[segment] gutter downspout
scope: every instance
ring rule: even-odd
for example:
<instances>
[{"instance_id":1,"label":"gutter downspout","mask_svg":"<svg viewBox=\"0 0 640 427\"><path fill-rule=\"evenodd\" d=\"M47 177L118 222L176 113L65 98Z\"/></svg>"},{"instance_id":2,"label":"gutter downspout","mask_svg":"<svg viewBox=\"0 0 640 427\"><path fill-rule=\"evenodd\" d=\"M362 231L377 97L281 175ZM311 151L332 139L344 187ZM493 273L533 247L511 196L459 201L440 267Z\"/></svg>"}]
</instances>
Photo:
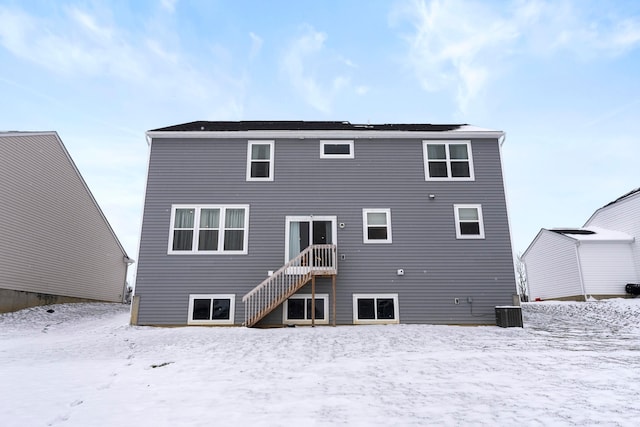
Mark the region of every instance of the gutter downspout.
<instances>
[{"instance_id":1,"label":"gutter downspout","mask_svg":"<svg viewBox=\"0 0 640 427\"><path fill-rule=\"evenodd\" d=\"M510 218L509 198L507 192L506 179L502 152L504 143L506 139L506 133L503 132L499 139L498 137L500 166L501 170L505 206L505 210L507 217L507 221L509 237L509 242L511 251L513 274L513 280L515 295L518 295L518 305L520 305L521 297L519 293L517 281L517 264L516 266L517 251L514 247L513 242L513 236Z\"/></svg>"},{"instance_id":2,"label":"gutter downspout","mask_svg":"<svg viewBox=\"0 0 640 427\"><path fill-rule=\"evenodd\" d=\"M576 242L575 250L579 276L581 288L585 303L587 300L587 295L584 280L581 262L580 260L579 251L580 241Z\"/></svg>"}]
</instances>

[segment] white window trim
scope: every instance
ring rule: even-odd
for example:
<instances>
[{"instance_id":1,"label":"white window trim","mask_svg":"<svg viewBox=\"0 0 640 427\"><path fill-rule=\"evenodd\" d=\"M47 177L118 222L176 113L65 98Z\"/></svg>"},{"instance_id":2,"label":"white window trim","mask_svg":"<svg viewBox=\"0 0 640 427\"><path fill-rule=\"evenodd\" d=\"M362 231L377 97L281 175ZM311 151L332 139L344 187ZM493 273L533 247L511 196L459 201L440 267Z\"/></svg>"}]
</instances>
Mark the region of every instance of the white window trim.
<instances>
[{"instance_id":1,"label":"white window trim","mask_svg":"<svg viewBox=\"0 0 640 427\"><path fill-rule=\"evenodd\" d=\"M309 294L294 294L286 300L283 304L283 323L286 324L304 325L308 325L312 324L311 319L301 319L288 319L288 301L291 299L311 299L313 295ZM329 324L329 295L323 293L314 295L316 300L323 300L324 310L324 319L316 319L315 324ZM306 302L305 304L305 311L306 309Z\"/></svg>"},{"instance_id":2,"label":"white window trim","mask_svg":"<svg viewBox=\"0 0 640 427\"><path fill-rule=\"evenodd\" d=\"M213 254L226 255L242 255L248 253L249 215L249 205L190 205L176 204L171 206L171 213L168 244L168 254L175 255L209 255ZM199 222L201 209L220 209L220 223L218 239L218 250L214 251L197 250L197 245L199 233ZM243 229L244 231L243 250L237 251L224 250L224 229L226 209L244 209L245 213ZM177 209L194 209L195 211L192 244L191 250L173 250L175 215Z\"/></svg>"},{"instance_id":3,"label":"white window trim","mask_svg":"<svg viewBox=\"0 0 640 427\"><path fill-rule=\"evenodd\" d=\"M364 208L363 211L363 243L382 244L387 244L392 243L391 209L387 208L377 209L368 208ZM387 229L387 239L383 240L377 239L368 239L368 213L385 213L387 221L386 225Z\"/></svg>"},{"instance_id":4,"label":"white window trim","mask_svg":"<svg viewBox=\"0 0 640 427\"><path fill-rule=\"evenodd\" d=\"M249 140L247 148L247 156L246 177L246 181L264 181L262 182L274 181L274 169L275 149L275 145L273 140ZM253 145L270 145L269 172L269 177L251 177L251 171L252 157L251 159Z\"/></svg>"},{"instance_id":5,"label":"white window trim","mask_svg":"<svg viewBox=\"0 0 640 427\"><path fill-rule=\"evenodd\" d=\"M355 159L354 146L354 140L320 140L320 159ZM325 145L349 145L349 154L325 154L324 149Z\"/></svg>"},{"instance_id":6,"label":"white window trim","mask_svg":"<svg viewBox=\"0 0 640 427\"><path fill-rule=\"evenodd\" d=\"M473 159L471 141L467 140L423 140L423 158L425 178L426 181L475 181ZM463 144L467 145L467 151L469 158L468 158L470 177L451 177L451 162L449 150L449 145L461 145ZM448 177L429 177L429 164L427 145L431 145L434 144L445 145L447 171Z\"/></svg>"},{"instance_id":7,"label":"white window trim","mask_svg":"<svg viewBox=\"0 0 640 427\"><path fill-rule=\"evenodd\" d=\"M400 323L398 296L398 293L390 293L386 294L353 294L353 324L396 324ZM389 299L393 299L394 305L394 319L364 319L362 320L358 319L358 299L373 299L383 299L381 298ZM376 311L376 317L377 315L377 309Z\"/></svg>"},{"instance_id":8,"label":"white window trim","mask_svg":"<svg viewBox=\"0 0 640 427\"><path fill-rule=\"evenodd\" d=\"M235 317L235 294L189 294L189 305L187 323L189 325L233 325ZM194 303L196 299L230 299L229 319L217 320L192 320L193 315Z\"/></svg>"},{"instance_id":9,"label":"white window trim","mask_svg":"<svg viewBox=\"0 0 640 427\"><path fill-rule=\"evenodd\" d=\"M320 221L330 221L332 224L332 241L334 245L337 245L337 216L317 216L285 216L285 249L284 258L285 264L290 261L289 256L290 222Z\"/></svg>"},{"instance_id":10,"label":"white window trim","mask_svg":"<svg viewBox=\"0 0 640 427\"><path fill-rule=\"evenodd\" d=\"M454 204L454 213L456 233L456 239L484 239L485 237L483 216L481 204ZM479 235L463 235L461 232L459 213L459 208L476 208L478 213L479 229Z\"/></svg>"}]
</instances>

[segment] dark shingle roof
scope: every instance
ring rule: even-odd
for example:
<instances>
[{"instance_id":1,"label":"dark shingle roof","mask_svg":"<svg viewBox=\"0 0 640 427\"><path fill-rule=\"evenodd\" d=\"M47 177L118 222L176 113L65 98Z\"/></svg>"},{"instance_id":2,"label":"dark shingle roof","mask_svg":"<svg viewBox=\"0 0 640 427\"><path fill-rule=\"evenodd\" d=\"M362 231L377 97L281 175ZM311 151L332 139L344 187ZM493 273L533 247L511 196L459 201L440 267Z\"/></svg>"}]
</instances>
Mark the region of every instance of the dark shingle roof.
<instances>
[{"instance_id":1,"label":"dark shingle roof","mask_svg":"<svg viewBox=\"0 0 640 427\"><path fill-rule=\"evenodd\" d=\"M616 199L617 200L612 201L604 206L603 207L603 208L614 204L620 201L637 193L640 193L640 187L639 187L623 195Z\"/></svg>"},{"instance_id":2,"label":"dark shingle roof","mask_svg":"<svg viewBox=\"0 0 640 427\"><path fill-rule=\"evenodd\" d=\"M341 122L339 121L193 121L195 122L186 123L152 130L153 132L158 131L166 132L179 131L185 132L200 131L246 131L297 130L308 131L321 130L378 131L419 131L442 132L458 129L464 124L352 124L346 121Z\"/></svg>"}]
</instances>

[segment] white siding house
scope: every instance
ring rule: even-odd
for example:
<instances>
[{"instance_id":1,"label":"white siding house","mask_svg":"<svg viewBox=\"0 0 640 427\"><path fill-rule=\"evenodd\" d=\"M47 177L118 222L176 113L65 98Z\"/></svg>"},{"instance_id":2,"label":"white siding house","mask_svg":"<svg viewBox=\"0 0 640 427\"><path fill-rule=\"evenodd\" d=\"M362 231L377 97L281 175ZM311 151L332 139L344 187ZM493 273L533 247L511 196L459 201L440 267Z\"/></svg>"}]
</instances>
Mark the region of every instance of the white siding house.
<instances>
[{"instance_id":1,"label":"white siding house","mask_svg":"<svg viewBox=\"0 0 640 427\"><path fill-rule=\"evenodd\" d=\"M56 132L0 132L0 312L12 311L32 306L54 303L92 300L112 302L123 302L127 268L132 262L121 245Z\"/></svg>"},{"instance_id":2,"label":"white siding house","mask_svg":"<svg viewBox=\"0 0 640 427\"><path fill-rule=\"evenodd\" d=\"M595 226L623 232L635 237L632 247L635 269L638 278L636 281L640 280L640 187L622 196L616 200L597 210L586 222L584 226Z\"/></svg>"},{"instance_id":3,"label":"white siding house","mask_svg":"<svg viewBox=\"0 0 640 427\"><path fill-rule=\"evenodd\" d=\"M620 297L626 296L625 286L629 283L640 283L640 189L637 189L597 210L582 228L568 229L542 229L522 256L526 266L529 289L530 300L562 299L585 300L589 298Z\"/></svg>"}]
</instances>

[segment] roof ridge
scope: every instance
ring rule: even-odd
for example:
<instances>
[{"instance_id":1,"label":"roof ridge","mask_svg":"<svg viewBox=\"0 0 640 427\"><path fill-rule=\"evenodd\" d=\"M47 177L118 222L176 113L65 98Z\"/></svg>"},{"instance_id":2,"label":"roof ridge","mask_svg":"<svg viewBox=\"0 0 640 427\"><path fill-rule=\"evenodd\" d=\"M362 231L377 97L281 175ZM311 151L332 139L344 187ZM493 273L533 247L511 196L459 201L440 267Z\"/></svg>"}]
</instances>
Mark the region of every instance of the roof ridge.
<instances>
[{"instance_id":1,"label":"roof ridge","mask_svg":"<svg viewBox=\"0 0 640 427\"><path fill-rule=\"evenodd\" d=\"M356 131L377 130L400 131L428 131L443 132L455 130L468 125L464 124L446 124L412 123L353 124L348 121L312 121L290 120L248 120L246 121L196 121L154 129L150 132L184 132L227 131L243 131L256 130L260 131L279 130L347 130Z\"/></svg>"}]
</instances>

